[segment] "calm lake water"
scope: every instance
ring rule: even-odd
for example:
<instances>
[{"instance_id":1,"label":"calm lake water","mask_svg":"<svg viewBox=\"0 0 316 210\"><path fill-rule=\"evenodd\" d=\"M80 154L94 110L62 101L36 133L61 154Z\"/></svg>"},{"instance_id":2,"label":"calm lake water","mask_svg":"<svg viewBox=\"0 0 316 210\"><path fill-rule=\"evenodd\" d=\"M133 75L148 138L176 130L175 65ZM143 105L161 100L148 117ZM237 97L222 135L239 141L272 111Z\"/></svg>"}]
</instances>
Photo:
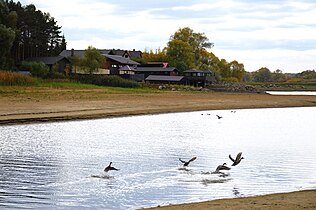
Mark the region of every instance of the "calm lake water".
<instances>
[{"instance_id":1,"label":"calm lake water","mask_svg":"<svg viewBox=\"0 0 316 210\"><path fill-rule=\"evenodd\" d=\"M266 93L273 95L316 95L316 91L266 91Z\"/></svg>"},{"instance_id":2,"label":"calm lake water","mask_svg":"<svg viewBox=\"0 0 316 210\"><path fill-rule=\"evenodd\" d=\"M133 209L144 207L201 201L214 199L256 195L316 188L316 128L316 107L306 108L259 109L206 111L129 117L80 121L18 125L0 126L0 208L57 209ZM235 155L242 150L245 159L223 175L210 173L220 164L225 162L230 165L229 154ZM187 170L183 169L178 158L189 159L194 156L198 156L196 160L190 164ZM110 171L107 175L103 170L111 160L120 171ZM216 115L224 116L218 120Z\"/></svg>"}]
</instances>

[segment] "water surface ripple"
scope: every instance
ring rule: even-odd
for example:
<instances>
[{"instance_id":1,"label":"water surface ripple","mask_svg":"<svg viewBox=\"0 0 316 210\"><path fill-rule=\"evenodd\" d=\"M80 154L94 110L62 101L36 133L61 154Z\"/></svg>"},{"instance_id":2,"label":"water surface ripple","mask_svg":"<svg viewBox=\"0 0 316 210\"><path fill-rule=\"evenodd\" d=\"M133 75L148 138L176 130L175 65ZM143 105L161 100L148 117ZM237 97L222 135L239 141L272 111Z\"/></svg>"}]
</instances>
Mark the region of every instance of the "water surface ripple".
<instances>
[{"instance_id":1,"label":"water surface ripple","mask_svg":"<svg viewBox=\"0 0 316 210\"><path fill-rule=\"evenodd\" d=\"M0 126L0 209L133 209L158 205L193 202L214 199L258 195L272 193L294 191L304 189L316 188L316 144L315 139L316 107L304 108L258 109L204 111L92 120L18 125ZM223 174L212 173L218 165L225 162L230 165L229 154L235 155L242 150L244 158L241 163ZM184 170L178 158L189 159L197 155L197 159ZM119 170L104 174L103 169L111 161ZM218 120L216 115L224 116Z\"/></svg>"}]
</instances>

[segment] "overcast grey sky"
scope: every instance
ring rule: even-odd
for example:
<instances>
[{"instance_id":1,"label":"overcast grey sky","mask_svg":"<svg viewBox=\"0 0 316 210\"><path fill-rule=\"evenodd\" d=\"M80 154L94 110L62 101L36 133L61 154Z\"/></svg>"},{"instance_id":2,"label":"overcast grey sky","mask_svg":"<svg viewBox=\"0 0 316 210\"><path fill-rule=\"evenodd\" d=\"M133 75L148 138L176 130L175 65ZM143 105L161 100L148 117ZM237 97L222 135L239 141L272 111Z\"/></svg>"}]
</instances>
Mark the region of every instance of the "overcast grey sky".
<instances>
[{"instance_id":1,"label":"overcast grey sky","mask_svg":"<svg viewBox=\"0 0 316 210\"><path fill-rule=\"evenodd\" d=\"M204 33L215 46L210 50L217 56L230 62L234 60L244 64L246 71L255 71L262 67L266 67L273 71L279 69L283 71L296 73L307 69L311 70L316 69L316 0L208 0L96 0L24 0L20 2L24 5L33 4L43 12L48 12L58 21L57 25L62 26L62 31L66 37L68 49L85 49L90 45L100 49L134 49L139 50L164 48L172 34L181 27L189 27L195 31Z\"/></svg>"}]
</instances>

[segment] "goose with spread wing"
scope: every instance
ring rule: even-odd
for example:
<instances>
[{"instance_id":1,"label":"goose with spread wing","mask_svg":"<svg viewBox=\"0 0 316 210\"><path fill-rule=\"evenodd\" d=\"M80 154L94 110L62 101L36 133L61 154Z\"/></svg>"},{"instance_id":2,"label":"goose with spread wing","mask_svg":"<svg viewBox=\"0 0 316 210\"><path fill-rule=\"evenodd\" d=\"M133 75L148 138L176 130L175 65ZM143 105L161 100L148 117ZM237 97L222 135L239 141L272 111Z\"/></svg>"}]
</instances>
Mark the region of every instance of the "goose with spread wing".
<instances>
[{"instance_id":1,"label":"goose with spread wing","mask_svg":"<svg viewBox=\"0 0 316 210\"><path fill-rule=\"evenodd\" d=\"M216 115L218 119L224 118L222 116Z\"/></svg>"},{"instance_id":2,"label":"goose with spread wing","mask_svg":"<svg viewBox=\"0 0 316 210\"><path fill-rule=\"evenodd\" d=\"M103 170L106 172L110 171L111 170L117 170L115 171L120 170L114 167L110 165L112 165L112 162L110 162L110 164Z\"/></svg>"},{"instance_id":3,"label":"goose with spread wing","mask_svg":"<svg viewBox=\"0 0 316 210\"><path fill-rule=\"evenodd\" d=\"M185 161L180 158L179 159L183 164L184 167L189 165L190 163L196 159L198 158L196 157L191 158L189 161Z\"/></svg>"},{"instance_id":4,"label":"goose with spread wing","mask_svg":"<svg viewBox=\"0 0 316 210\"><path fill-rule=\"evenodd\" d=\"M224 164L218 166L215 171L216 172L220 172L222 170L230 170L231 168L227 166L226 167L226 163L222 163Z\"/></svg>"},{"instance_id":5,"label":"goose with spread wing","mask_svg":"<svg viewBox=\"0 0 316 210\"><path fill-rule=\"evenodd\" d=\"M232 166L234 166L238 165L241 161L241 160L245 158L243 157L242 156L242 152L241 152L239 153L238 153L235 159L232 158L230 154L229 155L230 160L233 162Z\"/></svg>"}]
</instances>

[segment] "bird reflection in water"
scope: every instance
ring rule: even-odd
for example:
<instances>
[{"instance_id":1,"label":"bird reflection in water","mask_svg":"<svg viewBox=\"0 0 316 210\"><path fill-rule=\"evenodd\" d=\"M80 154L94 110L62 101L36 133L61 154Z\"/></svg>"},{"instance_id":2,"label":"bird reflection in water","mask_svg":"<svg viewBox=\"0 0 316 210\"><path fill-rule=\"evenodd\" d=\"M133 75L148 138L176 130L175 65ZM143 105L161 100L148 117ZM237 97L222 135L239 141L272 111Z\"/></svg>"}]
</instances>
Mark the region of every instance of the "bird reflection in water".
<instances>
[{"instance_id":1,"label":"bird reflection in water","mask_svg":"<svg viewBox=\"0 0 316 210\"><path fill-rule=\"evenodd\" d=\"M239 189L235 187L232 189L232 191L235 197L241 197L242 195L239 191Z\"/></svg>"}]
</instances>

